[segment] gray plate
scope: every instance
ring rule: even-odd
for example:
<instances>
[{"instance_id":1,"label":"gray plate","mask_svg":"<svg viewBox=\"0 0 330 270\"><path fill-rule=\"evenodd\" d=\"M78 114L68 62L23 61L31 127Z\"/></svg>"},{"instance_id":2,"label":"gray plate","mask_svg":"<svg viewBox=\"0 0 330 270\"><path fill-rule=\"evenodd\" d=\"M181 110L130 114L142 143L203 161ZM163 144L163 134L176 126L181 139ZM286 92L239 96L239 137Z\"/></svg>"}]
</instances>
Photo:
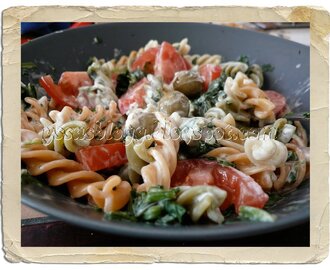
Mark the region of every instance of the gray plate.
<instances>
[{"instance_id":1,"label":"gray plate","mask_svg":"<svg viewBox=\"0 0 330 270\"><path fill-rule=\"evenodd\" d=\"M65 31L48 35L34 40L22 46L22 62L37 61L40 69L46 72L52 71L53 76L57 77L65 70L85 70L89 58L93 56L111 59L118 50L121 54L125 54L146 44L150 39L165 40L171 42L178 41L185 37L189 37L189 43L192 47L191 53L198 53L221 54L225 60L235 60L241 55L247 55L252 63L265 64L270 64L276 68L266 75L264 89L274 89L284 94L295 111L309 111L309 47L293 42L263 34L245 30L209 24L185 23L114 23L112 24L102 24ZM203 240L230 239L267 233L291 227L309 220L309 183L305 183L295 191L280 200L269 208L270 212L278 217L274 223L253 223L234 220L224 225L201 225L170 227L158 227L149 225L124 222L105 221L102 214L96 211L91 207L73 200L57 190L49 187L32 184L22 185L22 202L38 210L71 223L92 229L121 235L156 239L177 240ZM94 44L94 37L101 38L102 42ZM22 76L23 81L31 80L31 77ZM305 126L309 132L309 125Z\"/></svg>"}]
</instances>

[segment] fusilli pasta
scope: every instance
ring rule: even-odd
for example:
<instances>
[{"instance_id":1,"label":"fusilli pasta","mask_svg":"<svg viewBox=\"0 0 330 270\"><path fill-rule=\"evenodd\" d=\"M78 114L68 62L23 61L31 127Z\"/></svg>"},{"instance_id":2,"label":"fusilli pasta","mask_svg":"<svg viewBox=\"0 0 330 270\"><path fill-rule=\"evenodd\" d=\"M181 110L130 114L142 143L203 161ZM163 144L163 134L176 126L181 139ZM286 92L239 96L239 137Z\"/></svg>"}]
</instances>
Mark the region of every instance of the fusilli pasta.
<instances>
[{"instance_id":1,"label":"fusilli pasta","mask_svg":"<svg viewBox=\"0 0 330 270\"><path fill-rule=\"evenodd\" d=\"M70 107L66 106L60 111L52 110L49 114L50 121L44 118L40 118L40 121L44 127L40 134L46 146L62 154L66 154L66 149L71 152L75 152L80 147L91 145L103 144L108 141L113 141L121 137L122 133L120 129L116 128L122 116L117 110L117 106L115 102L111 101L107 109L101 105L97 105L94 112L85 106L80 113L75 111Z\"/></svg>"},{"instance_id":2,"label":"fusilli pasta","mask_svg":"<svg viewBox=\"0 0 330 270\"><path fill-rule=\"evenodd\" d=\"M221 108L225 111L231 112L235 112L234 117L237 113L240 114L245 111L251 108L253 109L253 115L250 116L259 120L268 121L270 122L275 120L275 116L273 110L275 106L268 98L266 94L262 90L258 88L256 84L244 74L242 72L238 72L234 79L228 77L225 83L224 91L227 95L227 97L217 103L217 107ZM236 119L237 121L242 120L240 119Z\"/></svg>"},{"instance_id":3,"label":"fusilli pasta","mask_svg":"<svg viewBox=\"0 0 330 270\"><path fill-rule=\"evenodd\" d=\"M88 184L100 181L104 181L104 179L99 173L84 170L81 164L73 160L66 159L65 157L55 151L49 150L43 145L34 144L32 145L25 145L21 150L21 159L26 164L28 172L33 176L37 176L46 173L47 175L49 186L57 186L67 184L70 193L73 198L78 198L87 194L87 188Z\"/></svg>"},{"instance_id":4,"label":"fusilli pasta","mask_svg":"<svg viewBox=\"0 0 330 270\"><path fill-rule=\"evenodd\" d=\"M103 209L104 212L111 212L119 210L125 206L128 202L130 198L131 186L127 181L123 181L119 176L115 175L114 176L110 176L107 180L103 181L97 182L92 183L87 186L87 193L91 196L92 200L98 207Z\"/></svg>"},{"instance_id":5,"label":"fusilli pasta","mask_svg":"<svg viewBox=\"0 0 330 270\"><path fill-rule=\"evenodd\" d=\"M235 78L237 73L239 72L246 73L248 69L248 65L242 62L234 61L229 61L231 62L226 62L221 64L222 70L223 73L227 75L226 76L230 77Z\"/></svg>"},{"instance_id":6,"label":"fusilli pasta","mask_svg":"<svg viewBox=\"0 0 330 270\"><path fill-rule=\"evenodd\" d=\"M170 182L171 176L176 168L177 154L179 147L179 140L171 139L168 132L172 132L172 128L175 126L174 122L169 120L166 116L158 112L155 114L159 123L159 124L152 136L146 136L138 141L134 141L131 137L127 137L126 144L127 157L130 165L130 169L136 172L130 175L134 178L132 182L136 182L136 173L141 175L144 183L138 186L139 191L147 190L152 186L160 185L167 189L170 187Z\"/></svg>"},{"instance_id":7,"label":"fusilli pasta","mask_svg":"<svg viewBox=\"0 0 330 270\"><path fill-rule=\"evenodd\" d=\"M224 217L220 211L220 207L226 198L227 192L215 186L195 186L191 187L187 186L180 186L180 193L177 199L178 203L185 206L189 208L188 212L194 222L197 222L204 214L211 220L216 223L220 224L224 221Z\"/></svg>"},{"instance_id":8,"label":"fusilli pasta","mask_svg":"<svg viewBox=\"0 0 330 270\"><path fill-rule=\"evenodd\" d=\"M38 132L43 128L41 123L40 122L40 118L50 119L48 117L49 102L46 96L42 97L38 100L34 98L27 97L24 99L26 103L30 104L30 108L25 111L21 110L21 128L32 130Z\"/></svg>"}]
</instances>

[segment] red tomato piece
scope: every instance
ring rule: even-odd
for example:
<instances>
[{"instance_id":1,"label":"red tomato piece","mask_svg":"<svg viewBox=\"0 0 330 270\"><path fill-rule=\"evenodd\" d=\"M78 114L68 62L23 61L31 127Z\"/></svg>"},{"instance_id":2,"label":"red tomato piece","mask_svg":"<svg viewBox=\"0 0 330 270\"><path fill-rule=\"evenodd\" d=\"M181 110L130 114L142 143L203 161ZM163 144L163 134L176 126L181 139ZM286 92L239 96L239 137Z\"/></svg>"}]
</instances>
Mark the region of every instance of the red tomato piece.
<instances>
[{"instance_id":1,"label":"red tomato piece","mask_svg":"<svg viewBox=\"0 0 330 270\"><path fill-rule=\"evenodd\" d=\"M233 204L237 213L240 206L243 205L251 206L259 208L263 208L269 197L262 189L259 184L254 181L251 177L231 167L222 166L215 161L200 159L195 159L191 160L182 160L178 161L176 169L171 180L171 186L175 187L185 185L191 186L200 185L215 185L227 192L227 197L221 207L223 211Z\"/></svg>"},{"instance_id":2,"label":"red tomato piece","mask_svg":"<svg viewBox=\"0 0 330 270\"><path fill-rule=\"evenodd\" d=\"M118 102L118 106L121 113L124 114L129 110L130 105L136 102L139 108L143 108L145 104L144 98L146 94L144 87L145 85L148 81L146 78L144 78L128 89L126 93L122 95Z\"/></svg>"},{"instance_id":3,"label":"red tomato piece","mask_svg":"<svg viewBox=\"0 0 330 270\"><path fill-rule=\"evenodd\" d=\"M222 71L220 65L206 64L204 65L203 65L199 68L199 72L204 81L203 88L204 92L206 92L210 83L214 80L220 77Z\"/></svg>"},{"instance_id":4,"label":"red tomato piece","mask_svg":"<svg viewBox=\"0 0 330 270\"><path fill-rule=\"evenodd\" d=\"M159 48L157 47L153 48L150 48L142 53L133 63L132 66L132 70L140 69L147 73L149 73L153 74L154 72L154 68L156 56L157 52L158 54Z\"/></svg>"},{"instance_id":5,"label":"red tomato piece","mask_svg":"<svg viewBox=\"0 0 330 270\"><path fill-rule=\"evenodd\" d=\"M175 73L182 70L187 70L188 68L187 63L185 60L176 50L171 44L167 42L163 42L156 56L154 71L155 75L161 76L163 79L165 83L170 83L174 77Z\"/></svg>"},{"instance_id":6,"label":"red tomato piece","mask_svg":"<svg viewBox=\"0 0 330 270\"><path fill-rule=\"evenodd\" d=\"M71 28L76 28L84 26L87 26L93 24L92 22L77 22L73 23L70 27Z\"/></svg>"},{"instance_id":7,"label":"red tomato piece","mask_svg":"<svg viewBox=\"0 0 330 270\"><path fill-rule=\"evenodd\" d=\"M192 67L190 63L184 58L183 58L186 66L186 70L190 70Z\"/></svg>"},{"instance_id":8,"label":"red tomato piece","mask_svg":"<svg viewBox=\"0 0 330 270\"><path fill-rule=\"evenodd\" d=\"M82 86L91 86L93 83L87 72L83 72L77 71L79 72L73 72L69 71L67 72L63 72L59 80L58 84L61 88L63 93L67 95L72 95L77 96L79 92L78 88Z\"/></svg>"},{"instance_id":9,"label":"red tomato piece","mask_svg":"<svg viewBox=\"0 0 330 270\"><path fill-rule=\"evenodd\" d=\"M270 100L275 105L274 112L276 116L280 116L286 109L286 99L284 96L277 92L272 90L266 90L265 92L267 96Z\"/></svg>"},{"instance_id":10,"label":"red tomato piece","mask_svg":"<svg viewBox=\"0 0 330 270\"><path fill-rule=\"evenodd\" d=\"M107 169L123 165L127 163L127 159L125 149L125 145L122 143L114 143L112 144L107 144L92 146L85 147L78 150L75 154L78 161L83 164L84 168L91 171L98 171L103 169Z\"/></svg>"},{"instance_id":11,"label":"red tomato piece","mask_svg":"<svg viewBox=\"0 0 330 270\"><path fill-rule=\"evenodd\" d=\"M73 108L77 108L78 104L74 95L68 95L64 93L63 92L60 86L55 84L51 76L47 75L48 76L43 76L39 79L39 83L45 90L50 97L53 98L57 105L61 106L59 107L69 106Z\"/></svg>"},{"instance_id":12,"label":"red tomato piece","mask_svg":"<svg viewBox=\"0 0 330 270\"><path fill-rule=\"evenodd\" d=\"M28 42L32 40L32 38L28 37L21 37L21 44L27 43Z\"/></svg>"}]
</instances>

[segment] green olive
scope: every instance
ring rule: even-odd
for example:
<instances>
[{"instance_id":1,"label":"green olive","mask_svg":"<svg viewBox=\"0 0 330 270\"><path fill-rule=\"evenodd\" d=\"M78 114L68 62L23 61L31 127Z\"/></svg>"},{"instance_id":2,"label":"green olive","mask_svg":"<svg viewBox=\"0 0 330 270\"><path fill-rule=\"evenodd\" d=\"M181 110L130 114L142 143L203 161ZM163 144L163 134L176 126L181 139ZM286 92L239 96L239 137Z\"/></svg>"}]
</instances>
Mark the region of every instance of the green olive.
<instances>
[{"instance_id":1,"label":"green olive","mask_svg":"<svg viewBox=\"0 0 330 270\"><path fill-rule=\"evenodd\" d=\"M181 71L176 73L175 77L173 80L173 89L182 93L189 97L194 97L198 95L202 92L203 84L203 80L202 78L197 72L193 71Z\"/></svg>"},{"instance_id":2,"label":"green olive","mask_svg":"<svg viewBox=\"0 0 330 270\"><path fill-rule=\"evenodd\" d=\"M137 139L141 138L146 135L149 135L153 133L156 127L158 122L156 117L154 113L139 111L141 110L135 110L137 111L131 113L128 118L126 122L126 133Z\"/></svg>"},{"instance_id":3,"label":"green olive","mask_svg":"<svg viewBox=\"0 0 330 270\"><path fill-rule=\"evenodd\" d=\"M177 112L180 116L185 117L187 117L189 113L190 105L189 100L183 93L176 91L171 91L163 96L160 100L158 104L158 107L159 111L164 113L170 116L173 112Z\"/></svg>"}]
</instances>

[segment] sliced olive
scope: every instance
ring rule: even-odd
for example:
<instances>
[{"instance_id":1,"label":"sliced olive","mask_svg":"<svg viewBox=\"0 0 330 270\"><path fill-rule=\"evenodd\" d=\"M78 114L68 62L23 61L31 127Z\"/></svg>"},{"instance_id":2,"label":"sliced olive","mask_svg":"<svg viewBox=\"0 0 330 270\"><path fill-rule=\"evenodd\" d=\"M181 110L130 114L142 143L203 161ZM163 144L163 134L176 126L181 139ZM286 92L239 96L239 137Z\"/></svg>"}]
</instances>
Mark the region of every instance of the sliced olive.
<instances>
[{"instance_id":1,"label":"sliced olive","mask_svg":"<svg viewBox=\"0 0 330 270\"><path fill-rule=\"evenodd\" d=\"M158 104L158 110L170 116L173 112L177 112L180 116L184 117L188 117L190 105L189 100L183 93L177 91L173 91L164 95L160 100Z\"/></svg>"},{"instance_id":2,"label":"sliced olive","mask_svg":"<svg viewBox=\"0 0 330 270\"><path fill-rule=\"evenodd\" d=\"M203 80L202 78L197 72L193 71L181 71L176 73L174 78L173 81L173 89L182 93L189 97L194 97L198 95L202 92L203 86Z\"/></svg>"},{"instance_id":3,"label":"sliced olive","mask_svg":"<svg viewBox=\"0 0 330 270\"><path fill-rule=\"evenodd\" d=\"M158 122L156 117L155 117L154 113L147 112L143 112L139 110L136 110L131 113L128 118L126 122L126 134L138 139L143 137L143 136L152 134L154 131L156 127Z\"/></svg>"}]
</instances>

